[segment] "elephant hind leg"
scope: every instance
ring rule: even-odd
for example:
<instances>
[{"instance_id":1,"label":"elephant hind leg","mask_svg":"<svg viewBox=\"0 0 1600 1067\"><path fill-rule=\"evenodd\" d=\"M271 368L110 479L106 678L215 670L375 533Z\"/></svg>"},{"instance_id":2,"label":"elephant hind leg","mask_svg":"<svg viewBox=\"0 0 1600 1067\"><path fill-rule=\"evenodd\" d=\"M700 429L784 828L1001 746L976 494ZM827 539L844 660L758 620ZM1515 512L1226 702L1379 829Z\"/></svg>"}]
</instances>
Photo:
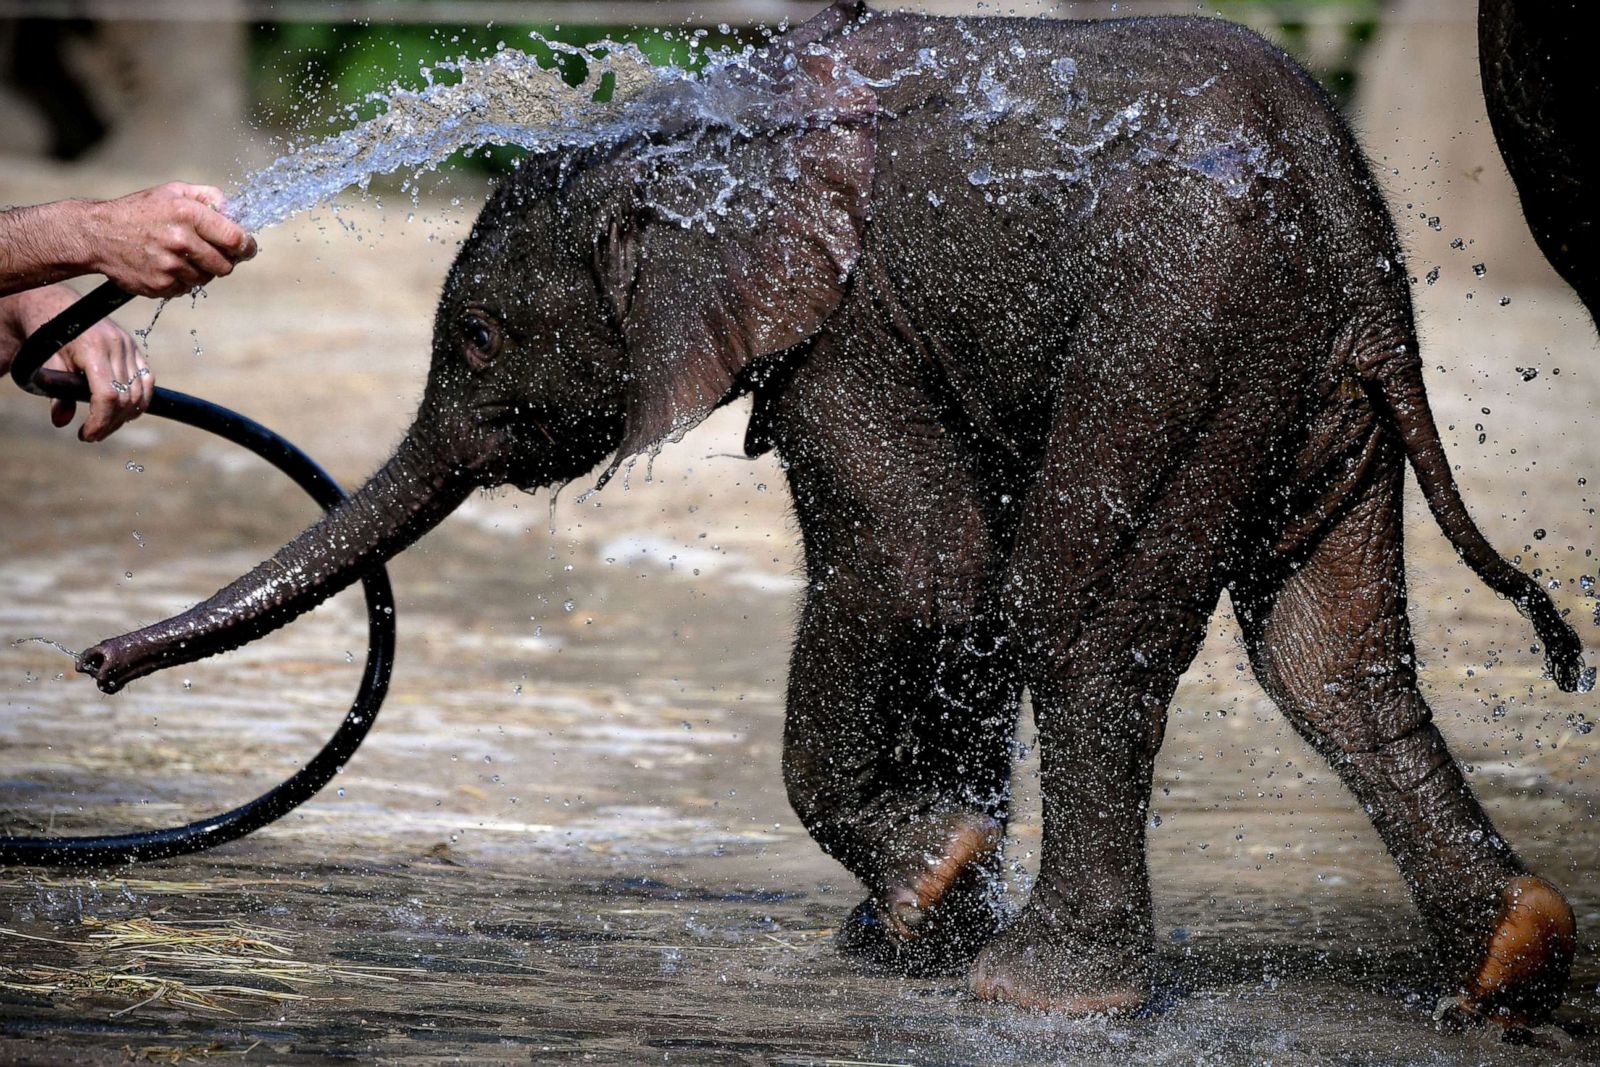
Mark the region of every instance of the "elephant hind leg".
<instances>
[{"instance_id":1,"label":"elephant hind leg","mask_svg":"<svg viewBox=\"0 0 1600 1067\"><path fill-rule=\"evenodd\" d=\"M1528 874L1482 810L1434 723L1416 682L1414 649L1407 616L1401 521L1402 462L1392 444L1380 441L1378 454L1342 516L1275 576L1236 588L1235 605L1257 678L1300 734L1329 761L1366 810L1400 870L1436 946L1446 976L1471 1011L1511 1024L1540 1019L1559 1003L1574 950L1571 910L1553 886Z\"/></svg>"}]
</instances>

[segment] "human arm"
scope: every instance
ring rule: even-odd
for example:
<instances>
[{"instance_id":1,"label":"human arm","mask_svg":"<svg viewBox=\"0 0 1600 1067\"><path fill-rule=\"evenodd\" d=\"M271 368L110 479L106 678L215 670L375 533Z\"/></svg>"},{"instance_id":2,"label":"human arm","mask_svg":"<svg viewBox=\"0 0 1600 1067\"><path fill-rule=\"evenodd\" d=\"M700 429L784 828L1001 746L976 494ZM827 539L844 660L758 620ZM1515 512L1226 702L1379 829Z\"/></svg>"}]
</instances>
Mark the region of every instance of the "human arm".
<instances>
[{"instance_id":1,"label":"human arm","mask_svg":"<svg viewBox=\"0 0 1600 1067\"><path fill-rule=\"evenodd\" d=\"M173 182L111 200L64 200L0 212L0 297L82 274L101 273L131 294L156 297L174 297L230 272L236 264L255 255L256 241L237 224L220 212L224 196L215 188Z\"/></svg>"}]
</instances>

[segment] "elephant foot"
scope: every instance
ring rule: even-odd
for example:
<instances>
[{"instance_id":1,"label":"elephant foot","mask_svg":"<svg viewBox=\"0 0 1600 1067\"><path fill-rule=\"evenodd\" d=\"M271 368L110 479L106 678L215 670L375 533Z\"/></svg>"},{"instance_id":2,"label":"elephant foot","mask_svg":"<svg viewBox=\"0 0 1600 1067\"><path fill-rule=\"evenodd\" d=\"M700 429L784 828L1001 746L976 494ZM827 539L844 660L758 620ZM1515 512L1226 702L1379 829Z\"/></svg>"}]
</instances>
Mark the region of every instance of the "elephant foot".
<instances>
[{"instance_id":1,"label":"elephant foot","mask_svg":"<svg viewBox=\"0 0 1600 1067\"><path fill-rule=\"evenodd\" d=\"M1502 890L1499 910L1483 956L1472 973L1460 1002L1469 1014L1510 1027L1525 1027L1542 1021L1559 1005L1564 994L1576 946L1576 926L1572 909L1558 890L1544 879L1529 874L1513 878Z\"/></svg>"},{"instance_id":2,"label":"elephant foot","mask_svg":"<svg viewBox=\"0 0 1600 1067\"><path fill-rule=\"evenodd\" d=\"M965 972L984 945L1004 927L1004 915L985 871L969 866L966 875L933 906L929 907L914 939L903 938L884 918L882 905L873 897L863 901L850 913L836 936L836 947L844 955L910 978L954 977Z\"/></svg>"},{"instance_id":3,"label":"elephant foot","mask_svg":"<svg viewBox=\"0 0 1600 1067\"><path fill-rule=\"evenodd\" d=\"M1031 906L1019 920L980 952L971 970L970 987L980 999L1006 1002L1023 1008L1069 1016L1132 1014L1144 1006L1152 995L1148 968L1149 946L1108 945L1116 939L1073 939ZM1129 941L1147 941L1130 936Z\"/></svg>"},{"instance_id":4,"label":"elephant foot","mask_svg":"<svg viewBox=\"0 0 1600 1067\"><path fill-rule=\"evenodd\" d=\"M981 881L980 872L997 853L1003 841L1003 828L999 821L989 816L971 812L960 812L926 821L910 840L898 841L895 852L904 859L891 864L877 898L881 905L879 917L896 937L908 942L917 940L943 924L935 920L942 901L958 886Z\"/></svg>"}]
</instances>

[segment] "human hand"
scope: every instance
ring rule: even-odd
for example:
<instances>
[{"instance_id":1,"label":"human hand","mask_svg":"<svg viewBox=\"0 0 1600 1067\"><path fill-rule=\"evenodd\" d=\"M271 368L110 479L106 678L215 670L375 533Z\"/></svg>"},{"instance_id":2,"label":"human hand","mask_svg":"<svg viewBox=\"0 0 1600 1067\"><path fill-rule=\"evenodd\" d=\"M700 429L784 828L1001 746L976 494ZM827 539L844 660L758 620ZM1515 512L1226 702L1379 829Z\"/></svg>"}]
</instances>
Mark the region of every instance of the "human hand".
<instances>
[{"instance_id":1,"label":"human hand","mask_svg":"<svg viewBox=\"0 0 1600 1067\"><path fill-rule=\"evenodd\" d=\"M85 202L82 236L93 271L104 274L127 292L150 297L179 296L213 279L230 274L236 264L256 255L256 240L220 211L225 199L217 188L172 182L112 200Z\"/></svg>"},{"instance_id":2,"label":"human hand","mask_svg":"<svg viewBox=\"0 0 1600 1067\"><path fill-rule=\"evenodd\" d=\"M43 365L48 369L81 373L87 378L91 396L89 414L77 432L81 441L101 441L125 423L143 413L154 394L154 376L132 337L108 319L97 322ZM34 331L76 301L79 294L65 285L53 285L20 293L0 300L0 374L9 368L20 345ZM50 419L57 428L70 424L77 410L73 401L53 400Z\"/></svg>"}]
</instances>

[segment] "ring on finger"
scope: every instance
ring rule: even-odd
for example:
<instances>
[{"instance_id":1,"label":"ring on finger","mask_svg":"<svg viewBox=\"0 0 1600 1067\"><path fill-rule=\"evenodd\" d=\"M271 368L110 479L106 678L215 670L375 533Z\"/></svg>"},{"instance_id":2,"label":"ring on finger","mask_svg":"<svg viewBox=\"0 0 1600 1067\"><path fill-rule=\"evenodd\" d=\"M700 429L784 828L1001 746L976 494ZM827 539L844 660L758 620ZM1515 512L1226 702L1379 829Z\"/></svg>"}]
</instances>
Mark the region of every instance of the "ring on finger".
<instances>
[{"instance_id":1,"label":"ring on finger","mask_svg":"<svg viewBox=\"0 0 1600 1067\"><path fill-rule=\"evenodd\" d=\"M141 367L134 373L134 378L145 378L150 376L152 372L149 367Z\"/></svg>"},{"instance_id":2,"label":"ring on finger","mask_svg":"<svg viewBox=\"0 0 1600 1067\"><path fill-rule=\"evenodd\" d=\"M112 378L111 383L114 392L121 394L126 394L131 391L132 379L125 383Z\"/></svg>"}]
</instances>

